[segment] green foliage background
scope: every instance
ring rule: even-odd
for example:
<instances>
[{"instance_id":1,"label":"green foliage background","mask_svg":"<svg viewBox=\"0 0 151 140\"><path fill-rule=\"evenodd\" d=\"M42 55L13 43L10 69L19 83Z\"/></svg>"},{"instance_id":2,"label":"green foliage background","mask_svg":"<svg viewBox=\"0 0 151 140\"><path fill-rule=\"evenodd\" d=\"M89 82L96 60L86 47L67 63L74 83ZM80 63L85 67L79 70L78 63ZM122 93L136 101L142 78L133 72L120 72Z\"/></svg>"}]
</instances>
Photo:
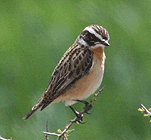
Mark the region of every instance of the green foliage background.
<instances>
[{"instance_id":1,"label":"green foliage background","mask_svg":"<svg viewBox=\"0 0 151 140\"><path fill-rule=\"evenodd\" d=\"M148 118L144 118L142 114L137 111L141 103L145 104L147 107L151 107L151 47L150 43L151 31L151 12L150 8L151 0L139 0L135 1L123 0L110 1L98 0L89 1L79 0L55 0L38 0L36 1L32 0L28 1L20 0L0 0L0 135L6 138L12 137L13 140L26 140L45 139L44 135L41 131L45 130L46 122L48 119L49 129L50 132L56 132L57 128L64 129L65 125L69 123L69 120L73 119L74 115L69 108L64 106L62 102L50 105L43 111L37 111L32 117L25 121L21 119L37 101L43 93L51 76L53 70L67 48L73 43L76 38L85 27L92 24L96 24L101 25L107 29L110 34L110 42L111 46L106 48L106 57L107 55L104 79L102 85L105 89L94 104L94 108L90 111L93 115L85 115L84 121L88 122L83 125L75 125L71 126L76 130L69 137L70 140L100 140L135 140L151 140L151 125ZM83 106L79 103L74 105L77 110L81 110ZM49 139L56 139L54 136ZM94 96L91 96L88 101Z\"/></svg>"}]
</instances>

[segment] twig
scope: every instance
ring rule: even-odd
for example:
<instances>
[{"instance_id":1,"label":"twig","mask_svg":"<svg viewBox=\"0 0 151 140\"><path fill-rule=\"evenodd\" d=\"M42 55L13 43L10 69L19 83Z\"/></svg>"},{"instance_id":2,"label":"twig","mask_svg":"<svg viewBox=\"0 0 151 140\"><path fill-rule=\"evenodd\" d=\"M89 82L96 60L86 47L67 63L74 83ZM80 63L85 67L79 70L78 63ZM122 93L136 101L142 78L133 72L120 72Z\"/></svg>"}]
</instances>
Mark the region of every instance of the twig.
<instances>
[{"instance_id":1,"label":"twig","mask_svg":"<svg viewBox=\"0 0 151 140\"><path fill-rule=\"evenodd\" d=\"M42 133L48 135L58 136L58 139L56 140L60 140L61 138L72 125L72 124L76 122L76 120L77 116L74 120L75 121L73 121L68 125L66 127L60 134L52 133L43 131Z\"/></svg>"},{"instance_id":2,"label":"twig","mask_svg":"<svg viewBox=\"0 0 151 140\"><path fill-rule=\"evenodd\" d=\"M0 140L9 140L11 139L6 139L0 136Z\"/></svg>"},{"instance_id":3,"label":"twig","mask_svg":"<svg viewBox=\"0 0 151 140\"><path fill-rule=\"evenodd\" d=\"M149 114L151 118L151 113L142 103L141 105L143 110L144 108L145 112L145 113Z\"/></svg>"},{"instance_id":4,"label":"twig","mask_svg":"<svg viewBox=\"0 0 151 140\"><path fill-rule=\"evenodd\" d=\"M83 124L82 121L82 119L84 115L83 114L85 113L90 114L88 112L92 107L92 103L97 100L95 99L100 95L104 88L101 88L98 93L94 95L94 97L90 102L86 102L85 105L84 109L80 112L79 112L78 116L75 117L74 120L70 121L70 124L65 127L65 128L60 134L47 132L43 131L42 133L47 135L57 136L59 138L56 140L60 140L62 137L62 140L68 140L67 137L69 134L69 133L73 132L73 130L69 131L68 129L75 123L78 122L82 124ZM80 102L82 101L78 100L76 100Z\"/></svg>"},{"instance_id":5,"label":"twig","mask_svg":"<svg viewBox=\"0 0 151 140\"><path fill-rule=\"evenodd\" d=\"M49 132L48 127L48 120L46 123L46 132ZM46 139L47 140L49 139L47 133L45 137Z\"/></svg>"}]
</instances>

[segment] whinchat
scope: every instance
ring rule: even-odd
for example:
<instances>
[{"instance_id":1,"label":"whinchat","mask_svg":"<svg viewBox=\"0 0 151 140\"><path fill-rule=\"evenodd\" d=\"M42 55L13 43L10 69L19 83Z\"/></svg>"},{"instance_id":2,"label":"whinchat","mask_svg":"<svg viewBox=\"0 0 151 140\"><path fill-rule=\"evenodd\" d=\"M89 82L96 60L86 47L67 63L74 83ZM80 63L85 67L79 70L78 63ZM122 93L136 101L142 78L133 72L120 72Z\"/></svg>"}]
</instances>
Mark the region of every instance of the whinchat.
<instances>
[{"instance_id":1,"label":"whinchat","mask_svg":"<svg viewBox=\"0 0 151 140\"><path fill-rule=\"evenodd\" d=\"M26 119L32 115L37 109L41 108L41 111L51 103L55 103L60 101L64 101L66 106L70 106L78 101L75 100L81 100L87 98L97 90L101 84L103 78L104 72L104 65L106 57L104 52L105 46L109 46L110 44L108 43L109 39L109 34L107 30L101 26L95 25L91 25L87 27L82 31L82 32L77 38L72 46L70 46L61 59L55 68L53 72L50 80L44 93L37 103L32 108L28 113L29 114L25 115L23 119Z\"/></svg>"}]
</instances>

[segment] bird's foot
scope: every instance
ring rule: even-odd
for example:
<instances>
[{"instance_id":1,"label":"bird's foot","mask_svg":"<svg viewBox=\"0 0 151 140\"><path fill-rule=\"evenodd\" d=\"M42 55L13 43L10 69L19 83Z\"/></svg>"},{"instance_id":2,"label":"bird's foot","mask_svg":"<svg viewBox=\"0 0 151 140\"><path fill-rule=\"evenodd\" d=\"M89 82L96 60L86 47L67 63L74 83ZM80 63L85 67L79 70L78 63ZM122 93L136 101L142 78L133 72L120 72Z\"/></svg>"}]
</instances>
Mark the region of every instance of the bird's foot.
<instances>
[{"instance_id":1,"label":"bird's foot","mask_svg":"<svg viewBox=\"0 0 151 140\"><path fill-rule=\"evenodd\" d=\"M86 122L82 122L84 114L83 116L83 113L77 111L71 106L69 106L72 111L73 111L76 116L77 117L73 120L70 121L73 122L77 122L81 124L84 124Z\"/></svg>"},{"instance_id":2,"label":"bird's foot","mask_svg":"<svg viewBox=\"0 0 151 140\"><path fill-rule=\"evenodd\" d=\"M79 102L80 102L85 104L85 108L84 106L83 111L79 112L75 110L72 106L69 106L72 111L73 111L76 116L77 117L73 120L71 121L73 122L77 122L83 124L86 122L82 122L83 118L84 114L83 116L84 113L90 114L92 114L87 112L92 108L92 103L90 102L79 100L73 100Z\"/></svg>"}]
</instances>

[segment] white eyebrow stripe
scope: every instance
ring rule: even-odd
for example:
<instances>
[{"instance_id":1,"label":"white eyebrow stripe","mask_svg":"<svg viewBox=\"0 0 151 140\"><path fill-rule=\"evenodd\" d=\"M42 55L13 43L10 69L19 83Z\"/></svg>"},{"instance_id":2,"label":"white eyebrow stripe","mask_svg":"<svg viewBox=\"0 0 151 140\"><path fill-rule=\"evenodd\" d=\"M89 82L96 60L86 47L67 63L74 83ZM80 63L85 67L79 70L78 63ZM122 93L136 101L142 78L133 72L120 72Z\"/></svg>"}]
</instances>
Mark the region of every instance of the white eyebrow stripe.
<instances>
[{"instance_id":1,"label":"white eyebrow stripe","mask_svg":"<svg viewBox=\"0 0 151 140\"><path fill-rule=\"evenodd\" d=\"M102 36L97 33L94 29L90 27L87 27L83 30L86 30L93 34L97 37L102 41L106 41L102 38Z\"/></svg>"}]
</instances>

